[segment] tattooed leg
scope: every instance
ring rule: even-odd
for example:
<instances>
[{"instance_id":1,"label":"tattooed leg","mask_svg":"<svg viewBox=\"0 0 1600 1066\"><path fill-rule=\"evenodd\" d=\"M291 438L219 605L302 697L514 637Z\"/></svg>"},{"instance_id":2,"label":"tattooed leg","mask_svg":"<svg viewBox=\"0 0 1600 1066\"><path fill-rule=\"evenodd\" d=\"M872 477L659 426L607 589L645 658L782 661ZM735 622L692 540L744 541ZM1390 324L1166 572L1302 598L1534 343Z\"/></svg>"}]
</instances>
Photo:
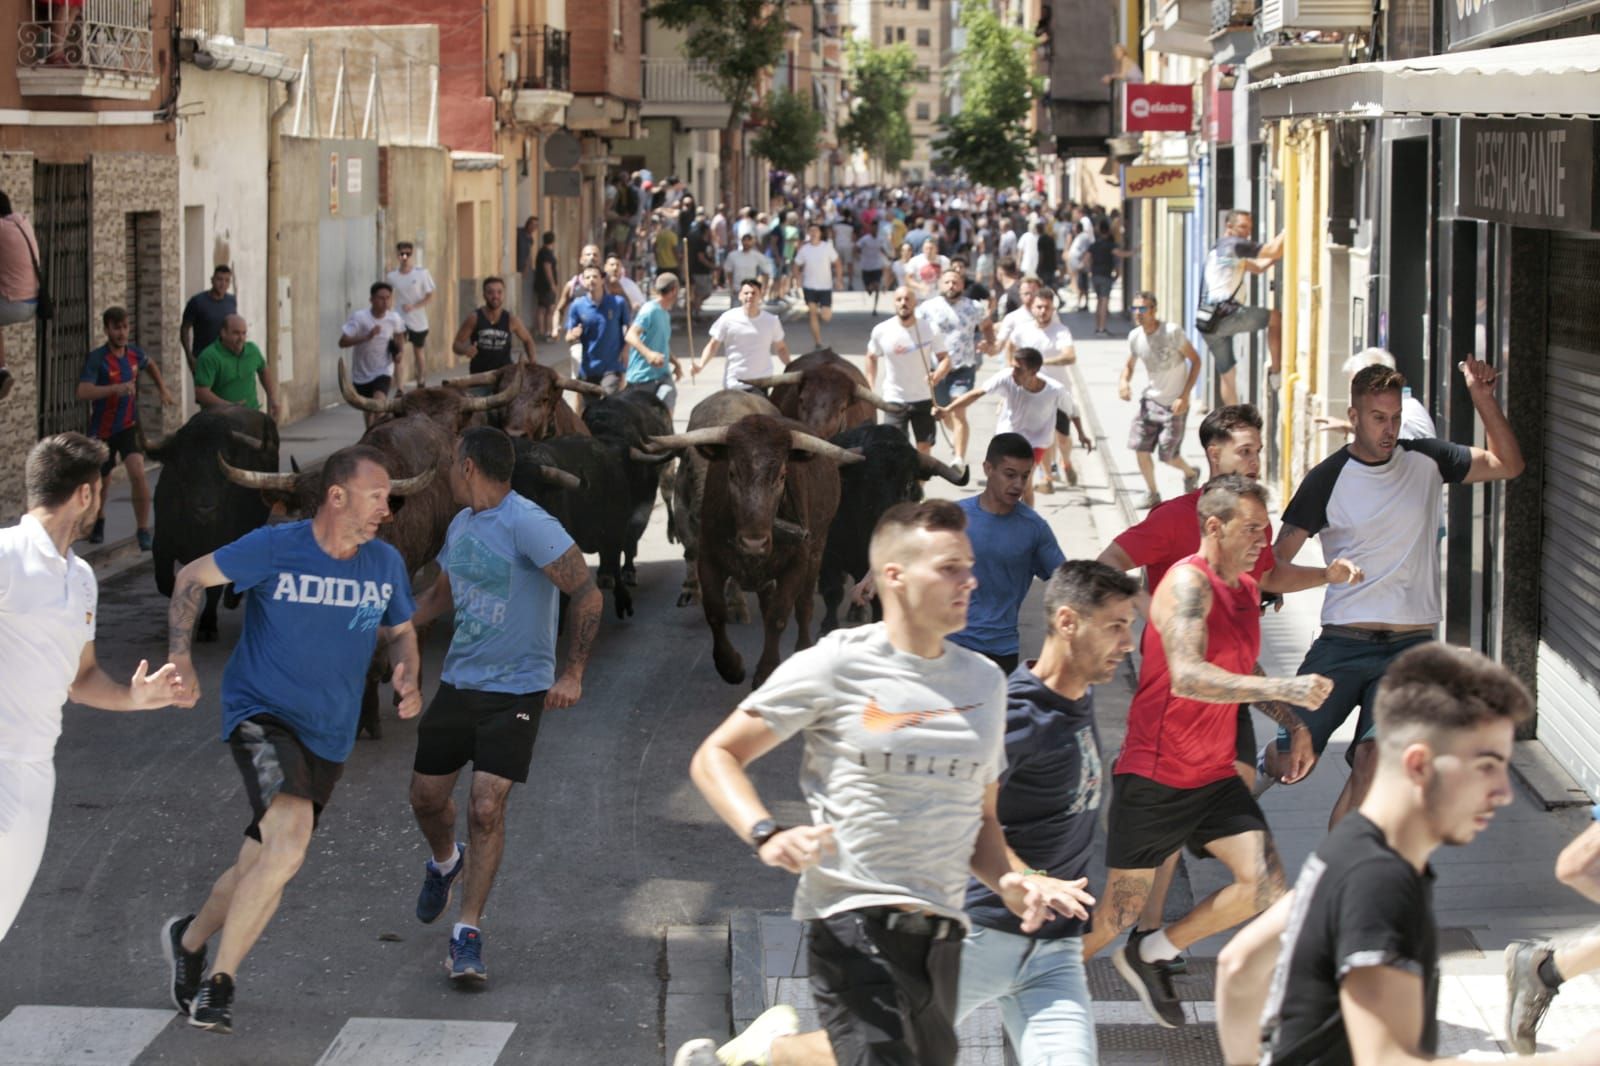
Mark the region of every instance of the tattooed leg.
<instances>
[{"instance_id":1,"label":"tattooed leg","mask_svg":"<svg viewBox=\"0 0 1600 1066\"><path fill-rule=\"evenodd\" d=\"M1269 835L1265 831L1255 830L1211 841L1205 849L1227 865L1234 878L1234 882L1199 902L1184 918L1168 927L1168 936L1174 945L1183 948L1242 923L1263 911L1285 893L1287 887L1281 861Z\"/></svg>"},{"instance_id":2,"label":"tattooed leg","mask_svg":"<svg viewBox=\"0 0 1600 1066\"><path fill-rule=\"evenodd\" d=\"M1087 959L1106 946L1124 931L1135 924L1150 894L1155 875L1155 869L1132 870L1112 869L1107 872L1106 890L1100 895L1095 911L1092 931L1083 938L1083 956Z\"/></svg>"}]
</instances>

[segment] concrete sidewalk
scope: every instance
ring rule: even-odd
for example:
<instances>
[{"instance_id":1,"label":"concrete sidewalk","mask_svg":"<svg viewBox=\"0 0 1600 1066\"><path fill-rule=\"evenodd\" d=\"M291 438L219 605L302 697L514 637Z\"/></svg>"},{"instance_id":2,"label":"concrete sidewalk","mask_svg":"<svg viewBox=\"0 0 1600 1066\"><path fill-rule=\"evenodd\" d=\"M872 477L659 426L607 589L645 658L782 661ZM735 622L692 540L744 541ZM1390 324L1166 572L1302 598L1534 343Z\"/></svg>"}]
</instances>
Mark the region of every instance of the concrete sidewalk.
<instances>
[{"instance_id":1,"label":"concrete sidewalk","mask_svg":"<svg viewBox=\"0 0 1600 1066\"><path fill-rule=\"evenodd\" d=\"M1596 911L1553 878L1554 857L1588 822L1586 810L1548 810L1519 786L1517 798L1471 846L1437 852L1435 903L1446 963L1439 1011L1442 1054L1499 1060L1511 1050L1503 1041L1504 987L1501 952L1509 939L1574 934L1596 923ZM721 926L669 938L666 1028L668 1060L680 1041L699 1035L721 1036L723 1018L737 1031L769 1004L791 1002L812 1023L802 927L784 914L745 913L733 917L731 942L723 949ZM1098 447L1091 456L1077 455L1080 486L1037 499L1068 557L1093 557L1126 526L1146 488L1126 439L1136 404L1118 400L1116 384L1126 357L1126 322L1113 319L1114 338L1094 338L1092 315L1068 314L1080 357L1074 372L1078 400ZM1194 946L1180 993L1188 1003L1192 1024L1178 1030L1163 1030L1152 1024L1103 953L1088 965L1103 1063L1132 1064L1220 1064L1211 999L1215 956L1228 937L1218 936ZM1354 719L1335 735L1326 757L1305 783L1271 789L1261 801L1291 880L1325 834L1327 817L1347 775L1343 757ZM1263 619L1263 665L1269 673L1294 673L1318 626L1321 593L1292 595L1282 610ZM1600 1022L1600 982L1582 976L1567 983L1541 1029L1544 1044L1565 1047ZM1097 714L1106 752L1119 750L1134 675L1131 668L1096 690ZM962 1028L963 1066L1004 1062L997 1010L978 1011ZM1184 857L1189 891L1174 891L1169 914L1223 886L1229 878L1219 862ZM1022 612L1024 652L1036 652L1041 640L1038 585ZM992 405L980 402L973 409L973 454L992 431ZM1184 457L1203 470L1206 462L1195 437L1202 410L1191 413ZM1158 482L1165 497L1182 492L1179 472L1158 466ZM963 491L933 482L933 492L954 497L982 490L976 482ZM1276 726L1257 714L1257 738L1268 740ZM1313 564L1319 558L1314 540L1299 561ZM1103 868L1097 861L1090 883L1103 885ZM720 967L731 958L731 975L724 986Z\"/></svg>"}]
</instances>

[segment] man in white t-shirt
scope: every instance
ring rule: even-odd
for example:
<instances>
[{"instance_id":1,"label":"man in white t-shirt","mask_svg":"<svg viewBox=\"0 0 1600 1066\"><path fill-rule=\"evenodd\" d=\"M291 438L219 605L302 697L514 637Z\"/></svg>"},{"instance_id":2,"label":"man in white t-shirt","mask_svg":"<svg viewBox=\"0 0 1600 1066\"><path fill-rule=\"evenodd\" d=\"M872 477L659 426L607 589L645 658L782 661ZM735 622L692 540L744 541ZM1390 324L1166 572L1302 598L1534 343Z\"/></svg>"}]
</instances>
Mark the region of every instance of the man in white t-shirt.
<instances>
[{"instance_id":1,"label":"man in white t-shirt","mask_svg":"<svg viewBox=\"0 0 1600 1066\"><path fill-rule=\"evenodd\" d=\"M1131 384L1134 367L1142 362L1149 378L1130 430L1129 446L1134 452L1148 490L1141 509L1156 507L1161 501L1155 478L1153 452L1184 475L1184 494L1197 489L1201 471L1187 463L1180 454L1190 396L1202 367L1200 357L1178 324L1158 320L1156 298L1152 292L1140 291L1130 307L1136 326L1128 335L1129 355L1119 381L1119 398L1125 402L1132 400Z\"/></svg>"},{"instance_id":2,"label":"man in white t-shirt","mask_svg":"<svg viewBox=\"0 0 1600 1066\"><path fill-rule=\"evenodd\" d=\"M792 262L794 275L799 279L808 313L809 328L816 348L821 348L820 323L832 321L832 291L840 285L840 258L832 243L823 240L823 231L820 224L813 222L807 227L807 242L795 251Z\"/></svg>"},{"instance_id":3,"label":"man in white t-shirt","mask_svg":"<svg viewBox=\"0 0 1600 1066\"><path fill-rule=\"evenodd\" d=\"M678 1049L673 1066L716 1066L720 1063L916 1063L920 1066L954 1066L960 1049L954 1023L962 937L969 922L962 904L968 872L993 888L1030 933L1050 914L1087 917L1086 880L1060 881L1027 869L1007 845L995 810L1005 755L1006 678L992 662L946 639L963 628L976 581L965 512L949 500L896 504L881 519L869 543L871 570L884 622L834 631L787 660L708 737L691 760L691 779L719 817L754 848L760 862L799 875L793 914L808 924L809 977L822 1028L802 1034L794 1007L775 1006L720 1050L712 1040L694 1040ZM800 786L810 809L809 825L779 826L747 775L748 765L797 735L806 747Z\"/></svg>"},{"instance_id":4,"label":"man in white t-shirt","mask_svg":"<svg viewBox=\"0 0 1600 1066\"><path fill-rule=\"evenodd\" d=\"M406 339L412 347L415 370L415 387L425 386L425 348L430 327L426 306L433 298L436 286L428 270L416 264L415 245L410 241L400 241L396 247L398 267L387 274L386 279L393 291L393 300L403 321Z\"/></svg>"},{"instance_id":5,"label":"man in white t-shirt","mask_svg":"<svg viewBox=\"0 0 1600 1066\"><path fill-rule=\"evenodd\" d=\"M906 264L904 284L910 287L918 302L932 297L937 291L938 279L949 266L949 259L939 253L939 245L936 238L928 237L921 245L921 251Z\"/></svg>"},{"instance_id":6,"label":"man in white t-shirt","mask_svg":"<svg viewBox=\"0 0 1600 1066\"><path fill-rule=\"evenodd\" d=\"M1022 435L1034 450L1034 467L1040 467L1053 445L1060 425L1075 425L1086 449L1092 450L1092 444L1084 433L1071 392L1060 384L1040 374L1042 356L1034 348L1022 348L1015 353L1010 369L1000 371L983 384L944 406L934 406L934 416L941 419L970 405L983 396L993 394L1001 403L995 429L996 435L1011 432ZM1023 499L1032 507L1036 482L1030 477Z\"/></svg>"},{"instance_id":7,"label":"man in white t-shirt","mask_svg":"<svg viewBox=\"0 0 1600 1066\"><path fill-rule=\"evenodd\" d=\"M0 939L6 935L22 905L43 859L53 800L55 777L53 756L62 725L62 704L67 700L112 711L154 709L180 701L186 684L171 663L152 674L141 660L128 686L115 681L98 666L94 646L98 592L93 569L72 551L72 542L88 535L100 508L101 468L108 455L105 444L74 432L42 439L32 447L25 463L27 510L17 525L0 529L0 870Z\"/></svg>"},{"instance_id":8,"label":"man in white t-shirt","mask_svg":"<svg viewBox=\"0 0 1600 1066\"><path fill-rule=\"evenodd\" d=\"M902 287L893 294L896 316L878 324L870 335L864 369L869 387L878 390L885 400L905 405L902 414L883 413L883 424L901 427L909 425L912 439L918 451L924 454L930 453L937 431L933 413L933 387L950 372L951 366L944 334L922 324L916 316L917 301L908 287ZM884 380L881 390L876 387L880 360L884 365Z\"/></svg>"},{"instance_id":9,"label":"man in white t-shirt","mask_svg":"<svg viewBox=\"0 0 1600 1066\"><path fill-rule=\"evenodd\" d=\"M754 223L752 218L752 229L740 234L738 238L739 247L728 254L723 262L729 285L735 299L744 282L749 279L755 279L762 287L762 297L764 301L770 286L772 271L770 259L756 248L756 240L753 230Z\"/></svg>"},{"instance_id":10,"label":"man in white t-shirt","mask_svg":"<svg viewBox=\"0 0 1600 1066\"><path fill-rule=\"evenodd\" d=\"M376 282L369 288L370 307L353 312L342 328L337 347L354 349L351 360L351 379L358 394L369 399L385 399L394 389L395 357L402 349L405 326L401 316L392 309L393 289L388 282ZM373 412L367 412L366 419L369 425L375 416Z\"/></svg>"},{"instance_id":11,"label":"man in white t-shirt","mask_svg":"<svg viewBox=\"0 0 1600 1066\"><path fill-rule=\"evenodd\" d=\"M739 305L720 315L710 328L708 342L692 367L696 374L720 353L726 355L723 388L738 388L754 392L759 390L745 384L746 380L770 376L773 372L772 362L774 354L786 366L791 359L780 318L762 309L762 284L759 278L745 278L739 289Z\"/></svg>"},{"instance_id":12,"label":"man in white t-shirt","mask_svg":"<svg viewBox=\"0 0 1600 1066\"><path fill-rule=\"evenodd\" d=\"M1021 348L1032 348L1040 352L1043 360L1043 374L1070 392L1071 388L1066 367L1077 360L1072 335L1057 313L1055 291L1041 284L1034 293L1027 306L1029 318L1018 320L1010 331L1006 342L1005 355L1008 364ZM1071 461L1072 440L1067 419L1058 421L1057 441L1051 451L1059 454L1061 473L1069 487L1077 485L1077 475ZM1043 477L1039 490L1048 493L1053 491L1051 480L1053 462L1048 455L1037 473ZM1079 437L1089 446L1080 428Z\"/></svg>"},{"instance_id":13,"label":"man in white t-shirt","mask_svg":"<svg viewBox=\"0 0 1600 1066\"><path fill-rule=\"evenodd\" d=\"M959 260L941 275L939 295L920 304L915 312L922 323L945 337L944 347L949 351L951 370L936 385L934 398L938 404L948 406L951 401L974 387L983 355L992 351L993 325L987 314L987 306L963 294L965 276ZM958 468L966 468L965 456L969 435L969 427L963 413L952 413L951 442Z\"/></svg>"},{"instance_id":14,"label":"man in white t-shirt","mask_svg":"<svg viewBox=\"0 0 1600 1066\"><path fill-rule=\"evenodd\" d=\"M872 312L876 315L879 292L882 288L883 274L888 262L883 242L873 230L869 229L856 241L855 248L857 263L861 272L864 290L872 294L873 300Z\"/></svg>"},{"instance_id":15,"label":"man in white t-shirt","mask_svg":"<svg viewBox=\"0 0 1600 1066\"><path fill-rule=\"evenodd\" d=\"M1039 239L1040 223L1030 221L1025 232L1017 239L1016 256L1019 268L1024 275L1038 273L1040 259L1039 250Z\"/></svg>"}]
</instances>

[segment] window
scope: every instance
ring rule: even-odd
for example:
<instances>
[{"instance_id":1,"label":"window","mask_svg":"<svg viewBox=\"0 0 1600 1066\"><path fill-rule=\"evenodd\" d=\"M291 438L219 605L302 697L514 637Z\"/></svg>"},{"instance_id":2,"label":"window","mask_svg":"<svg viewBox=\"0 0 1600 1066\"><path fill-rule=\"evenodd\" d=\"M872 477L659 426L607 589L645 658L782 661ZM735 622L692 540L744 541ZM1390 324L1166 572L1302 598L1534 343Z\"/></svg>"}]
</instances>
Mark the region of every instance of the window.
<instances>
[{"instance_id":1,"label":"window","mask_svg":"<svg viewBox=\"0 0 1600 1066\"><path fill-rule=\"evenodd\" d=\"M917 0L917 9L921 11L926 11L930 10L931 4L931 0Z\"/></svg>"},{"instance_id":2,"label":"window","mask_svg":"<svg viewBox=\"0 0 1600 1066\"><path fill-rule=\"evenodd\" d=\"M919 121L930 121L930 105L926 102L917 102L915 105L915 118Z\"/></svg>"},{"instance_id":3,"label":"window","mask_svg":"<svg viewBox=\"0 0 1600 1066\"><path fill-rule=\"evenodd\" d=\"M927 28L918 28L915 32L915 42L918 47L926 48L931 46L931 31Z\"/></svg>"},{"instance_id":4,"label":"window","mask_svg":"<svg viewBox=\"0 0 1600 1066\"><path fill-rule=\"evenodd\" d=\"M906 28L903 26L896 28L896 38L898 42L904 42L906 39Z\"/></svg>"},{"instance_id":5,"label":"window","mask_svg":"<svg viewBox=\"0 0 1600 1066\"><path fill-rule=\"evenodd\" d=\"M894 27L884 26L884 41L885 45L892 45L894 42Z\"/></svg>"}]
</instances>

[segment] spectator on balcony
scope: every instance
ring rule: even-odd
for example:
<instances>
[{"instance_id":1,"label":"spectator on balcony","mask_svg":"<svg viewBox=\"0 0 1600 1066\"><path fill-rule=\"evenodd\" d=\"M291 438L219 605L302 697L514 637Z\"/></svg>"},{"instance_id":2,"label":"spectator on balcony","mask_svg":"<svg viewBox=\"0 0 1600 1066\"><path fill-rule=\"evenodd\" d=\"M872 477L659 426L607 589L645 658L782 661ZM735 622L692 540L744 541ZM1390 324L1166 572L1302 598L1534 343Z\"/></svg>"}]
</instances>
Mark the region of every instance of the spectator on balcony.
<instances>
[{"instance_id":1,"label":"spectator on balcony","mask_svg":"<svg viewBox=\"0 0 1600 1066\"><path fill-rule=\"evenodd\" d=\"M22 323L35 317L40 293L40 274L37 266L39 250L36 236L28 219L15 212L7 195L0 191L0 327ZM13 389L14 381L6 365L3 332L0 332L0 401Z\"/></svg>"},{"instance_id":2,"label":"spectator on balcony","mask_svg":"<svg viewBox=\"0 0 1600 1066\"><path fill-rule=\"evenodd\" d=\"M73 24L81 19L84 0L51 0L52 18L51 50L43 64L49 66L85 65L81 26L78 33L76 63L66 50L72 39Z\"/></svg>"},{"instance_id":3,"label":"spectator on balcony","mask_svg":"<svg viewBox=\"0 0 1600 1066\"><path fill-rule=\"evenodd\" d=\"M231 268L226 264L217 264L214 268L209 288L191 297L185 306L180 323L180 342L192 375L195 369L199 356L217 340L227 317L237 313L237 301L235 295L229 291L232 280Z\"/></svg>"}]
</instances>

